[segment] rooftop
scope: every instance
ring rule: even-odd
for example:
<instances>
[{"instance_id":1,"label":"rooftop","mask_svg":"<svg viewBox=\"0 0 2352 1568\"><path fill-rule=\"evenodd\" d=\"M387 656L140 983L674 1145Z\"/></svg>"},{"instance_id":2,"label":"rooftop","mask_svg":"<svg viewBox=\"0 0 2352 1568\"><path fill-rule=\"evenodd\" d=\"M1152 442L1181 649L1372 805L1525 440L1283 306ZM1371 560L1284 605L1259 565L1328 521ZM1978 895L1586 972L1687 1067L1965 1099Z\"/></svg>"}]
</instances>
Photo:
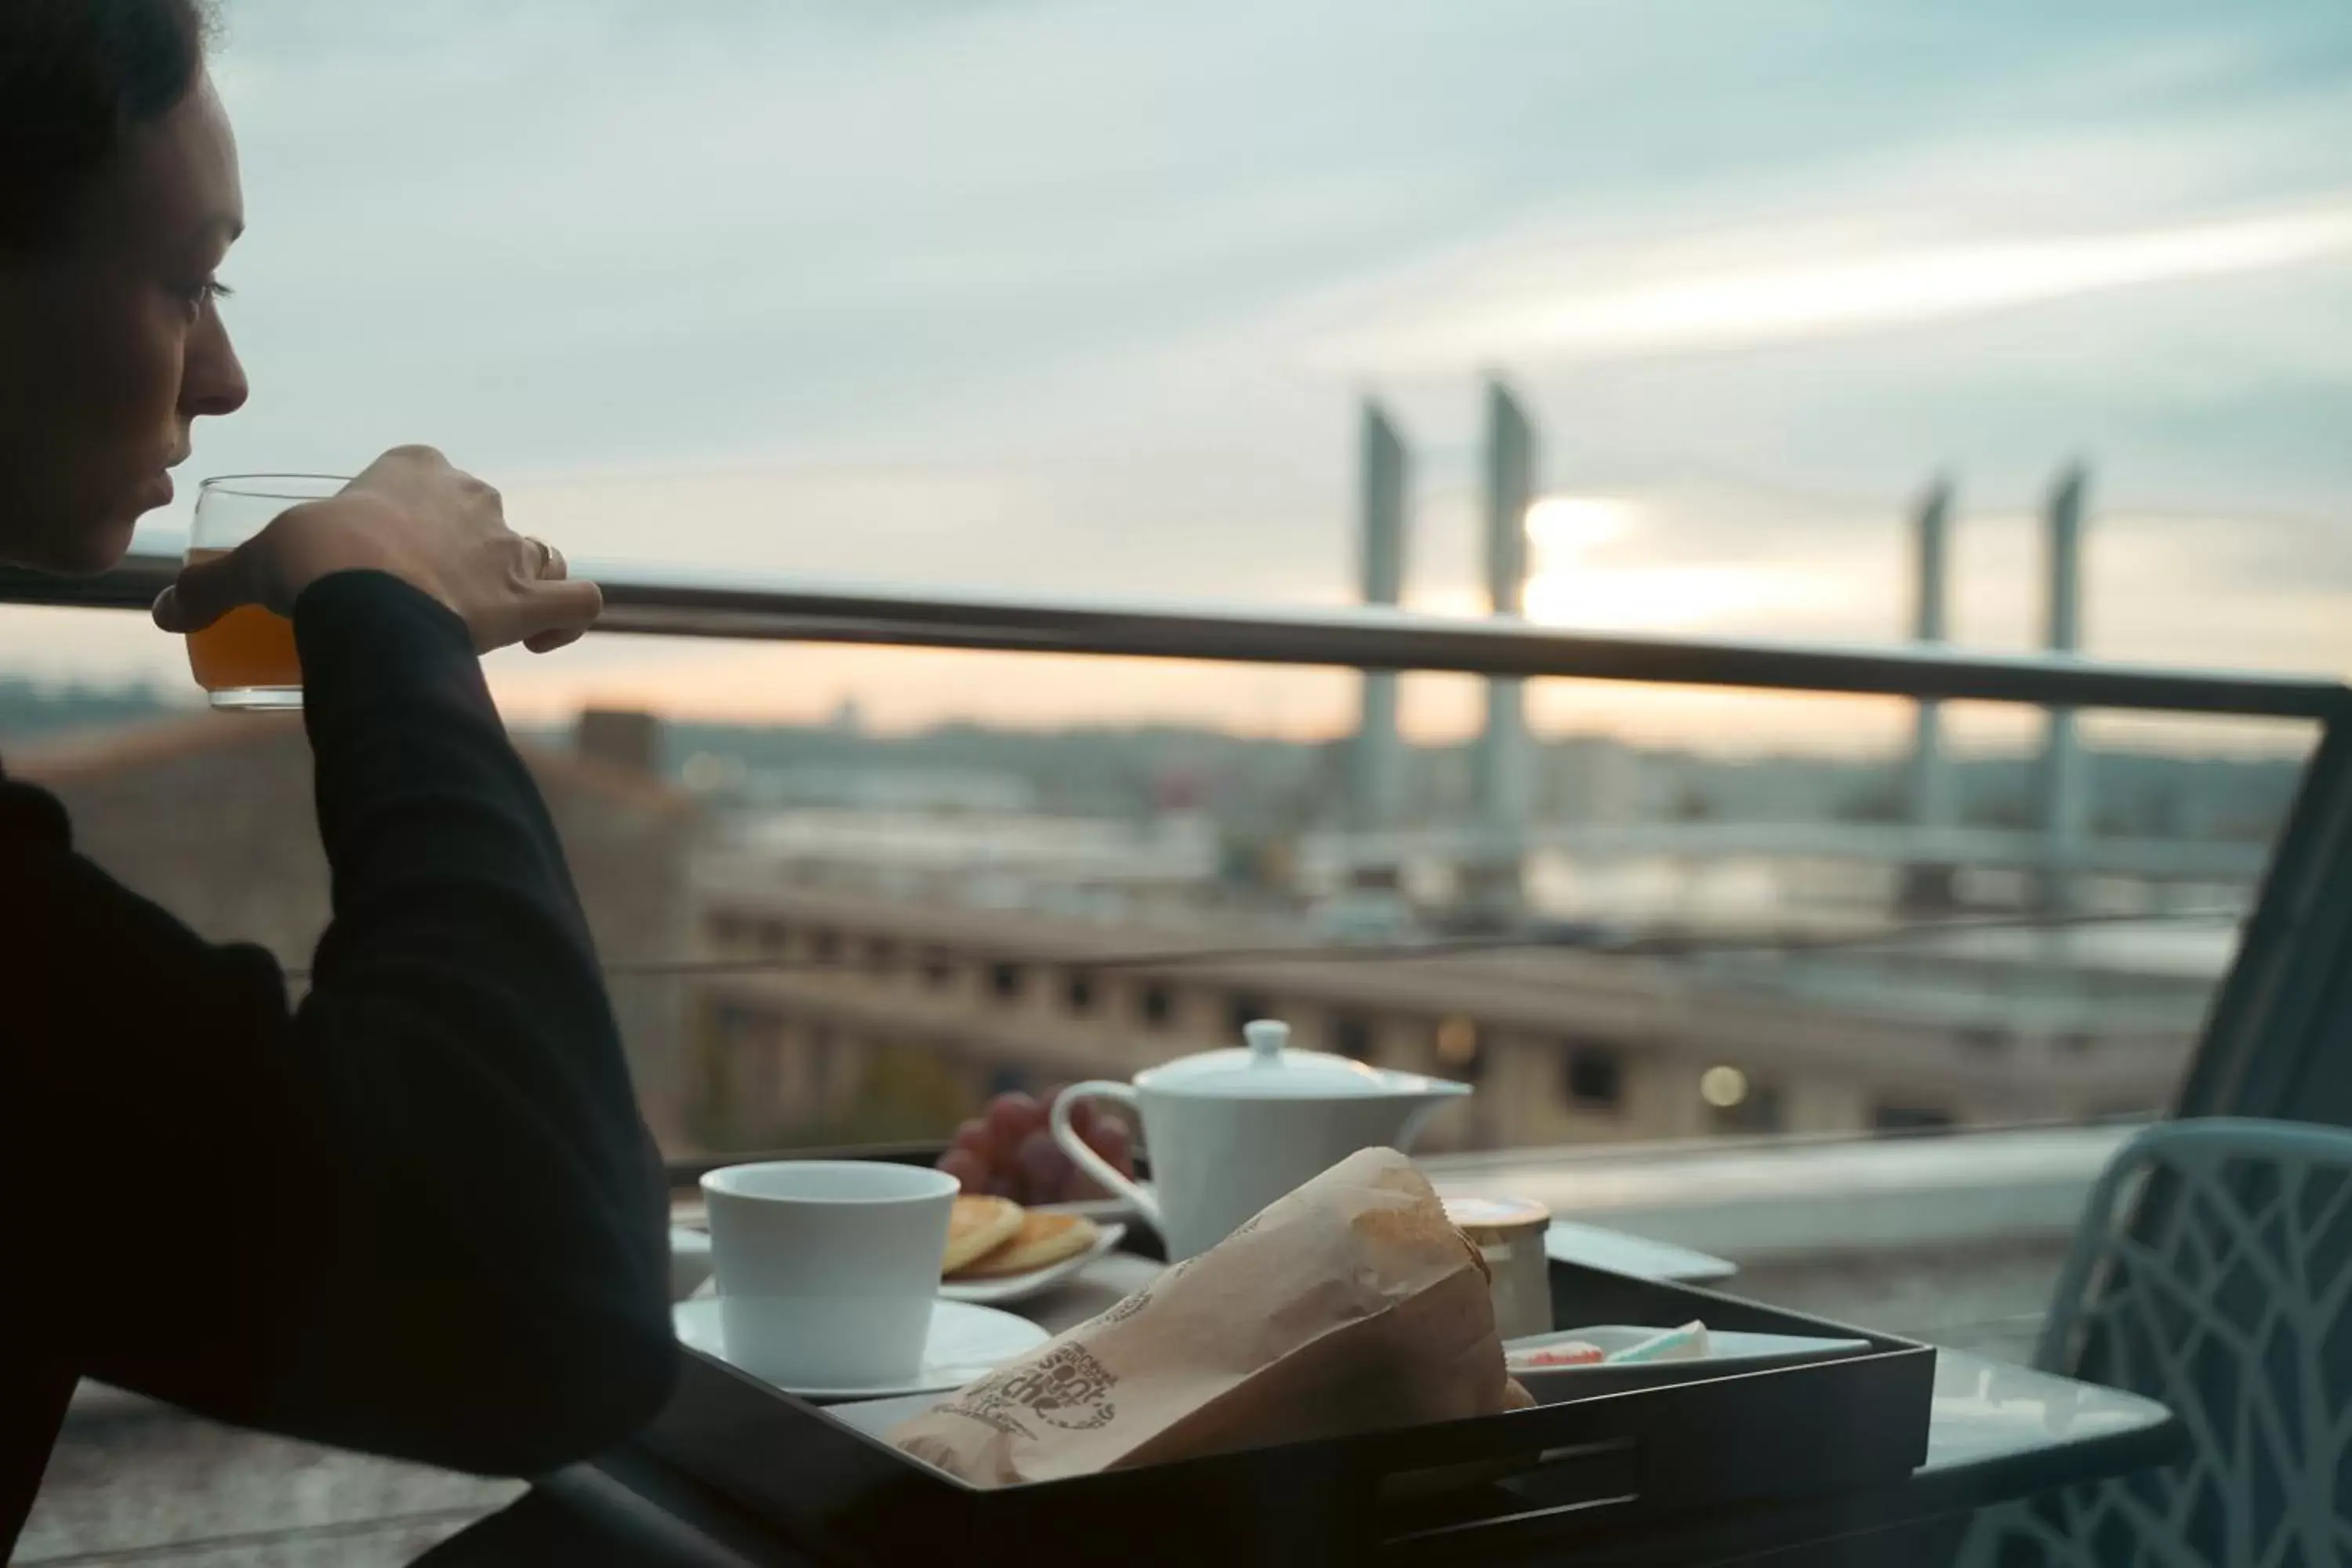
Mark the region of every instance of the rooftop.
<instances>
[{"instance_id":1,"label":"rooftop","mask_svg":"<svg viewBox=\"0 0 2352 1568\"><path fill-rule=\"evenodd\" d=\"M225 713L205 710L180 715L138 721L12 745L5 758L10 773L24 780L61 788L167 765L197 757L258 751L302 744L303 722L298 714ZM538 776L646 808L668 812L692 809L695 799L688 792L651 775L554 746L520 741L518 745Z\"/></svg>"}]
</instances>

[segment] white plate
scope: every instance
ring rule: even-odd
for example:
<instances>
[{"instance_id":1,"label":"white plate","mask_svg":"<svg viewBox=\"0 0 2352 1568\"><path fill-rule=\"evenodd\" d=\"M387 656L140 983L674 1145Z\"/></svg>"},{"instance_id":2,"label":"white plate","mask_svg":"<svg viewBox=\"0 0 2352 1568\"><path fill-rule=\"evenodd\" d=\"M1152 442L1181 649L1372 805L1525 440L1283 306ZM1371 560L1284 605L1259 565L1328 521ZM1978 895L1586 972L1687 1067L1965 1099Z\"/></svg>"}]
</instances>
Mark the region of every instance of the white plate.
<instances>
[{"instance_id":1,"label":"white plate","mask_svg":"<svg viewBox=\"0 0 2352 1568\"><path fill-rule=\"evenodd\" d=\"M796 1396L814 1400L862 1400L948 1391L977 1380L1000 1365L1046 1342L1051 1335L1028 1320L982 1306L943 1300L935 1303L922 1365L915 1380L860 1386L777 1386ZM678 1339L686 1346L732 1364L723 1344L719 1300L713 1296L674 1303L673 1317Z\"/></svg>"},{"instance_id":2,"label":"white plate","mask_svg":"<svg viewBox=\"0 0 2352 1568\"><path fill-rule=\"evenodd\" d=\"M951 1301L998 1305L1021 1301L1038 1296L1075 1277L1087 1266L1117 1247L1127 1232L1123 1223L1100 1226L1100 1233L1091 1247L1060 1262L1021 1274L978 1281L942 1280L940 1289L940 1298Z\"/></svg>"},{"instance_id":3,"label":"white plate","mask_svg":"<svg viewBox=\"0 0 2352 1568\"><path fill-rule=\"evenodd\" d=\"M1710 1353L1706 1358L1611 1364L1607 1363L1515 1371L1510 1374L1541 1404L1830 1359L1869 1352L1868 1341L1791 1336L1708 1330ZM1607 1324L1505 1341L1505 1353L1572 1341L1590 1342L1608 1352L1628 1348L1659 1333L1660 1328Z\"/></svg>"}]
</instances>

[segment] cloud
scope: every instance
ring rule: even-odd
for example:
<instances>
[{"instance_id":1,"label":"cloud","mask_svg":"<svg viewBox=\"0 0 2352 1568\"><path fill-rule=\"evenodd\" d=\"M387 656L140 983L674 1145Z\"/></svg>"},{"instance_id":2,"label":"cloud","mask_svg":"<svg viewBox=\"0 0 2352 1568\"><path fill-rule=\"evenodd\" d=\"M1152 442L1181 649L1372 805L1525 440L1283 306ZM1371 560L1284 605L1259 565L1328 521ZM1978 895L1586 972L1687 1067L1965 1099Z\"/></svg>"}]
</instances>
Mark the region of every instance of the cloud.
<instances>
[{"instance_id":1,"label":"cloud","mask_svg":"<svg viewBox=\"0 0 2352 1568\"><path fill-rule=\"evenodd\" d=\"M1642 273L1654 280L1619 287L1551 289L1528 299L1495 300L1491 290L1465 286L1454 304L1429 304L1398 321L1366 327L1316 350L1322 362L1358 372L1409 374L1434 368L1469 372L1486 364L1609 360L1748 347L1911 327L2114 289L2186 282L2341 260L2352 254L2352 192L2324 205L2261 216L2166 228L2047 238L1973 239L1929 248L1836 247L1802 262L1673 275L1671 258L1602 259L1603 273Z\"/></svg>"},{"instance_id":2,"label":"cloud","mask_svg":"<svg viewBox=\"0 0 2352 1568\"><path fill-rule=\"evenodd\" d=\"M427 0L395 7L238 0L219 71L243 143L254 228L227 268L257 396L237 419L199 426L197 470L353 468L391 441L431 438L499 482L530 522L584 554L895 581L1337 602L1349 580L1355 395L1369 387L1392 402L1413 449L1416 591L1443 599L1475 583L1479 354L1510 373L1538 416L1549 485L1639 500L1643 526L1591 558L1675 626L1751 634L1891 636L1902 620L1902 516L1931 471L1957 472L1973 540L2026 518L2061 461L2092 458L2102 542L2172 511L2219 521L2094 563L2093 638L2169 635L2180 658L2344 664L2323 612L2347 588L2326 562L2352 477L2352 274L2342 253L2352 127L2341 7L1806 0L1774 7L1557 0L1220 0L1154 8L1066 2L663 5L653 0ZM686 703L718 687L792 705L814 668L752 649L735 685L722 649L614 641L568 661L499 666L541 692L635 675ZM1108 671L983 682L987 701L1251 703L1255 674L1161 687ZM2023 637L2032 569L2025 550L1985 556L1968 635ZM891 701L966 700L946 666L846 661L823 678L908 683ZM126 620L73 657L171 660ZM0 616L0 664L52 658L40 626ZM1432 360L1369 352L1385 333L1437 345Z\"/></svg>"}]
</instances>

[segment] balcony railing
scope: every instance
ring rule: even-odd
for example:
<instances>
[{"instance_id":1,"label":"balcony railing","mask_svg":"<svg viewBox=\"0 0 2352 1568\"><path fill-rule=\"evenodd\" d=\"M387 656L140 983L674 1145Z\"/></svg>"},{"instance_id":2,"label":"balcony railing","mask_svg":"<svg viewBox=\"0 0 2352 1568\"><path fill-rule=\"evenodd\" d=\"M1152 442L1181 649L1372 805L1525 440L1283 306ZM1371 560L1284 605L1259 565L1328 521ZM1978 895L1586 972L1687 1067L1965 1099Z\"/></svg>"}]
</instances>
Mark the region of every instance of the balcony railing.
<instances>
[{"instance_id":1,"label":"balcony railing","mask_svg":"<svg viewBox=\"0 0 2352 1568\"><path fill-rule=\"evenodd\" d=\"M1580 633L1504 619L1465 620L1371 608L1290 608L973 593L820 584L798 579L582 563L579 570L604 584L608 607L599 631L665 636L850 643L1584 679L2031 704L2326 721L2352 710L2352 688L2330 679L2134 666L2067 657ZM144 609L174 576L176 556L139 553L105 576L72 580L0 571L0 603Z\"/></svg>"},{"instance_id":2,"label":"balcony railing","mask_svg":"<svg viewBox=\"0 0 2352 1568\"><path fill-rule=\"evenodd\" d=\"M2352 1032L2352 995L2336 982L2352 965L2352 688L2336 679L2131 666L2074 657L1588 634L1507 620L1459 621L1391 610L1254 607L824 584L797 579L582 563L606 589L604 632L987 649L1803 691L2315 721L2322 732L2231 970L2218 994L2178 1107L2184 1112L2273 1114L2352 1124L2352 1056L2327 1047ZM176 555L146 552L101 576L72 580L0 571L0 603L143 610L176 571Z\"/></svg>"}]
</instances>

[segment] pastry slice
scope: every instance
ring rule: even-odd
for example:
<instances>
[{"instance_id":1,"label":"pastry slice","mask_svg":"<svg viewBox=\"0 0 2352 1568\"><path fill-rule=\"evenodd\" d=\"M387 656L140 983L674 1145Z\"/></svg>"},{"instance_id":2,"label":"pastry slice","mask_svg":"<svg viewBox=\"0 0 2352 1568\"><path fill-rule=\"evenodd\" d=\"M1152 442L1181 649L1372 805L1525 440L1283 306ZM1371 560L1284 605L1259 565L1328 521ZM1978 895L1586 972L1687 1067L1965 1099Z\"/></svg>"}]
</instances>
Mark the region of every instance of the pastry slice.
<instances>
[{"instance_id":1,"label":"pastry slice","mask_svg":"<svg viewBox=\"0 0 2352 1568\"><path fill-rule=\"evenodd\" d=\"M1085 1252L1094 1245L1100 1232L1094 1221L1076 1214L1027 1212L1023 1217L1015 1234L953 1275L959 1281L972 1281L1004 1278L1046 1268Z\"/></svg>"},{"instance_id":2,"label":"pastry slice","mask_svg":"<svg viewBox=\"0 0 2352 1568\"><path fill-rule=\"evenodd\" d=\"M942 1268L943 1275L953 1275L1016 1237L1023 1231L1025 1210L1009 1199L981 1195L959 1195L954 1201Z\"/></svg>"}]
</instances>

